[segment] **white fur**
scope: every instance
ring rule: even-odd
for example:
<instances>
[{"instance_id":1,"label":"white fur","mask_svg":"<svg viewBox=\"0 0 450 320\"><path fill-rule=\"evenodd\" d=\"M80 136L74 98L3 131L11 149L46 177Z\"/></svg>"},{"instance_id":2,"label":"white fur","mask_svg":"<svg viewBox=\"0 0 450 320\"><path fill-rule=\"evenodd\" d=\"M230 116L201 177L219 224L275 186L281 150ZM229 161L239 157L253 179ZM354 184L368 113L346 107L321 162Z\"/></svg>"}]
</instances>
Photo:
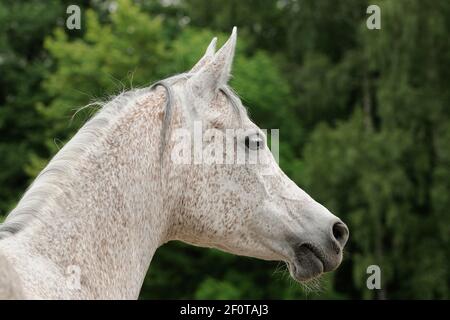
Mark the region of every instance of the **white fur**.
<instances>
[{"instance_id":1,"label":"white fur","mask_svg":"<svg viewBox=\"0 0 450 320\"><path fill-rule=\"evenodd\" d=\"M50 162L34 182L0 229L0 297L9 298L49 299L137 298L144 278L156 248L168 241L179 240L201 246L218 248L232 253L272 260L282 260L288 263L292 276L301 282L337 267L342 259L342 249L349 235L345 233L339 242L334 239L332 228L339 220L292 182L281 170L266 146L260 151L272 174L266 175L261 165L233 165L215 164L181 165L171 162L170 154L174 147L173 132L180 128L192 128L194 121L202 121L205 129L241 128L260 132L259 128L249 119L239 99L227 86L236 44L236 29L227 42L216 54L214 38L203 57L190 72L161 81L163 85L123 93L103 107ZM73 287L73 268L80 270L80 286ZM235 149L245 148L242 141L236 139ZM314 254L305 245L316 248Z\"/></svg>"}]
</instances>

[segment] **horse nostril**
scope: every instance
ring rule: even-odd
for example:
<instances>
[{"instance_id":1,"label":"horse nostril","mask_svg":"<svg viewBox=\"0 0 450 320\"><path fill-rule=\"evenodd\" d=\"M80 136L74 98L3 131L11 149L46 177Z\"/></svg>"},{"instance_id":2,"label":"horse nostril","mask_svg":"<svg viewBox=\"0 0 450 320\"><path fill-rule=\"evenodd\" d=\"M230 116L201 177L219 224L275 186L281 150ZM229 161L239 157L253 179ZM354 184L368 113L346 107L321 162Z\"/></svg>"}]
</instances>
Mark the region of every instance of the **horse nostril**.
<instances>
[{"instance_id":1,"label":"horse nostril","mask_svg":"<svg viewBox=\"0 0 450 320\"><path fill-rule=\"evenodd\" d=\"M347 226L343 223L341 222L337 222L333 225L332 229L332 233L335 240L340 244L342 248L344 247L348 239L349 233Z\"/></svg>"}]
</instances>

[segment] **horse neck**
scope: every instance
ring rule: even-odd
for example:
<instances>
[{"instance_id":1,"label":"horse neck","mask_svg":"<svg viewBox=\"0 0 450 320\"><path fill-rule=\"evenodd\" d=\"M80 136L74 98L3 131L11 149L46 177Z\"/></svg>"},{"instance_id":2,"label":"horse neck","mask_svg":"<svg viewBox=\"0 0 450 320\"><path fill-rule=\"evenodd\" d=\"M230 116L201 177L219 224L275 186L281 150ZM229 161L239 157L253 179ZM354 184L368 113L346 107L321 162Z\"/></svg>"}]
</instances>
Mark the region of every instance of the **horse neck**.
<instances>
[{"instance_id":1,"label":"horse neck","mask_svg":"<svg viewBox=\"0 0 450 320\"><path fill-rule=\"evenodd\" d=\"M159 141L146 141L142 137L142 132L146 132L149 137L159 137L163 107L164 96L160 89L129 102L133 106L122 109L125 115L112 122L82 155L67 164L70 170L59 170L51 164L64 156L57 155L48 167L48 173L56 175L55 179L49 179L47 192L33 192L33 185L15 210L21 210L21 203L32 203L28 198L40 196L40 200L33 209L33 216L22 231L1 241L0 249L6 253L24 280L24 291L39 296L54 294L58 297L99 298L136 298L154 253L158 246L166 241L168 219L163 210L160 183ZM69 288L61 284L73 270L79 270L80 286ZM39 279L46 278L45 284L36 277L40 274ZM65 152L71 150L70 141ZM40 176L34 185L39 184ZM83 128L77 135L83 134ZM76 145L76 135L73 140Z\"/></svg>"}]
</instances>

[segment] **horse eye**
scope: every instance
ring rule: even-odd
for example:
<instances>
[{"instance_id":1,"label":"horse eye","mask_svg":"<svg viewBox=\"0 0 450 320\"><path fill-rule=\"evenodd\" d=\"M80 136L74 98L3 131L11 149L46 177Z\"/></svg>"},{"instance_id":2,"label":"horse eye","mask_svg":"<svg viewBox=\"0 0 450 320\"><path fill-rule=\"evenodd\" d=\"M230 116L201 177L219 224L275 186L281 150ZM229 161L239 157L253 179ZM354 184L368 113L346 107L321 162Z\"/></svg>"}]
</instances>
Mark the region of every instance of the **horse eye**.
<instances>
[{"instance_id":1,"label":"horse eye","mask_svg":"<svg viewBox=\"0 0 450 320\"><path fill-rule=\"evenodd\" d=\"M247 149L252 150L257 150L262 149L264 145L264 141L259 134L257 134L253 136L246 136L245 139L245 145Z\"/></svg>"}]
</instances>

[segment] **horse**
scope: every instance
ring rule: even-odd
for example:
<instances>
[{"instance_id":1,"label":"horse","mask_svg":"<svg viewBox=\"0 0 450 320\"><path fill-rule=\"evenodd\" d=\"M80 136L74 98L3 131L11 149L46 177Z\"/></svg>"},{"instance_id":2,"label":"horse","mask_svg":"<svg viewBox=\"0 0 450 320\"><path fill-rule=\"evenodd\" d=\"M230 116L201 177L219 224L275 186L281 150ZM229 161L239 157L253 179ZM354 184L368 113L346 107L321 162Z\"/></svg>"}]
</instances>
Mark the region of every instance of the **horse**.
<instances>
[{"instance_id":1,"label":"horse","mask_svg":"<svg viewBox=\"0 0 450 320\"><path fill-rule=\"evenodd\" d=\"M137 299L155 250L163 244L175 240L198 246L218 249L232 254L285 262L292 278L302 283L337 268L342 261L343 249L350 235L347 226L327 209L317 202L284 174L267 145L267 136L249 117L241 101L228 84L237 40L236 26L226 43L216 52L217 37L213 39L202 57L190 71L167 78L148 87L123 92L105 104L52 159L36 178L0 227L0 298L19 299ZM196 163L175 160L174 151L187 140L173 138L179 130L194 131L195 123L201 123L200 133L213 132L203 143L208 147L225 131L231 132L231 147L217 152L232 161L227 163L203 160ZM261 162L234 163L239 152L247 156L256 151ZM234 133L239 129L245 131L245 136Z\"/></svg>"}]
</instances>

